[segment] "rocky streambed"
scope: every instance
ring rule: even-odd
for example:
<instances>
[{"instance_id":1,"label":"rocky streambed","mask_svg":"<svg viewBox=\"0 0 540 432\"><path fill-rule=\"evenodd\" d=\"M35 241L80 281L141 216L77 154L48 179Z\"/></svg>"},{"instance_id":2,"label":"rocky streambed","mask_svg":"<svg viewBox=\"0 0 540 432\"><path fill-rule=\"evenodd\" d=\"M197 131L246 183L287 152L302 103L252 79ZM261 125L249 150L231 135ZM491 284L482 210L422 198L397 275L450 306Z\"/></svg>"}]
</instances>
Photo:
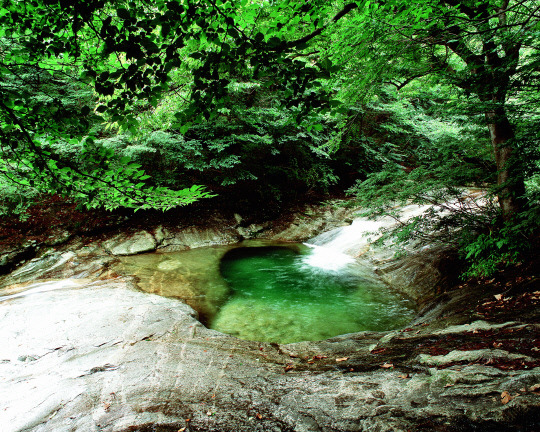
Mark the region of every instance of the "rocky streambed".
<instances>
[{"instance_id":1,"label":"rocky streambed","mask_svg":"<svg viewBox=\"0 0 540 432\"><path fill-rule=\"evenodd\" d=\"M162 227L92 239L75 238L55 248L43 247L39 257L21 264L1 281L0 314L0 431L108 431L480 431L536 431L540 429L540 346L538 316L539 293L533 288L512 296L487 285L452 287L451 264L444 250L420 247L406 258L395 259L384 250L361 246L384 279L419 302L419 317L406 328L383 332L359 332L320 341L282 345L241 340L203 327L192 307L176 299L143 292L137 285L137 279L121 272L118 257L157 250L162 252L218 244L232 244L243 238L268 238L285 241L301 241L340 225L350 217L345 210L314 210L287 221L242 227L241 217L222 221L205 230L189 227L175 231ZM537 284L536 278L523 283ZM518 308L520 300L527 308Z\"/></svg>"}]
</instances>

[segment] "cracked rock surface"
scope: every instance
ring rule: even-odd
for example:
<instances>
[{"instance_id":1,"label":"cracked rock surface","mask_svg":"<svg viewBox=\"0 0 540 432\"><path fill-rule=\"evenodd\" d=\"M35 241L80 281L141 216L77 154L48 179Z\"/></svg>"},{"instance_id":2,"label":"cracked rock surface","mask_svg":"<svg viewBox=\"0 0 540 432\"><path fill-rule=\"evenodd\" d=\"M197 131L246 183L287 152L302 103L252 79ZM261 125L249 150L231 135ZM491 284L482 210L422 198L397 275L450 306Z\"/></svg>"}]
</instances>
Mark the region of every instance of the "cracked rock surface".
<instances>
[{"instance_id":1,"label":"cracked rock surface","mask_svg":"<svg viewBox=\"0 0 540 432\"><path fill-rule=\"evenodd\" d=\"M206 328L199 323L194 310L180 301L135 291L127 280L117 278L106 280L85 280L67 279L61 288L8 299L0 302L0 401L0 423L2 431L62 432L67 431L177 431L183 429L197 431L328 431L485 430L537 430L540 369L506 371L487 365L471 363L468 357L454 353L452 360L458 366L442 369L422 364L415 349L421 342L447 339L449 334L461 334L463 326L437 331L426 330L352 334L323 341L281 345L243 341ZM500 328L525 331L528 327L514 322ZM464 328L472 331L489 328L486 323L480 322ZM512 397L506 404L500 400L504 390Z\"/></svg>"},{"instance_id":2,"label":"cracked rock surface","mask_svg":"<svg viewBox=\"0 0 540 432\"><path fill-rule=\"evenodd\" d=\"M451 294L446 302L431 306L408 328L385 332L360 332L326 340L283 345L245 341L203 327L192 307L178 300L139 291L133 278L116 274L114 263L119 255L157 249L180 250L202 244L233 241L236 236L210 231L195 235L191 230L176 233L160 230L114 238L109 242L77 243L28 261L0 281L0 432L250 432L254 431L335 432L361 431L378 432L424 431L451 432L536 432L540 430L540 326L536 320L515 316L504 322L484 320L483 315L471 316L474 298L464 290ZM393 280L429 281L421 287L426 296L441 279L424 277L425 259L415 266L418 256L404 266L377 256L383 276ZM302 236L292 224L291 232L276 229L276 238L290 240Z\"/></svg>"}]
</instances>

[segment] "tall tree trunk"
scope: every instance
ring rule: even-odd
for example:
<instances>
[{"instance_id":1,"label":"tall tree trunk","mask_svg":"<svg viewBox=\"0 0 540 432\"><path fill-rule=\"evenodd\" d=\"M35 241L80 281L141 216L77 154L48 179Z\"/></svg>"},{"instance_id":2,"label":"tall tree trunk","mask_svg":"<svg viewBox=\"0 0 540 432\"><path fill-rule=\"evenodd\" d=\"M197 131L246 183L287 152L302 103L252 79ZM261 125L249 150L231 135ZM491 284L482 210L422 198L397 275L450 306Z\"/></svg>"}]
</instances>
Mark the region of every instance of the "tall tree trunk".
<instances>
[{"instance_id":1,"label":"tall tree trunk","mask_svg":"<svg viewBox=\"0 0 540 432\"><path fill-rule=\"evenodd\" d=\"M494 111L486 112L486 118L490 134L497 170L498 201L502 211L503 220L509 220L512 216L520 211L522 207L522 202L525 191L524 178L517 162L513 140L515 137L512 125L511 126L503 107Z\"/></svg>"}]
</instances>

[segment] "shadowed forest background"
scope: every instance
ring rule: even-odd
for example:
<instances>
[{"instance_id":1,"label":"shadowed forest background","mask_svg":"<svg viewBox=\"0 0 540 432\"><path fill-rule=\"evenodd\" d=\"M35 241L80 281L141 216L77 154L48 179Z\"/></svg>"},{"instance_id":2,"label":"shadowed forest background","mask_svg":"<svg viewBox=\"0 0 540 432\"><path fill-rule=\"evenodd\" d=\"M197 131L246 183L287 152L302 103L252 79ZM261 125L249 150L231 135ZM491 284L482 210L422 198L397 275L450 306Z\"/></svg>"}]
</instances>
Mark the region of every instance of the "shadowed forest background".
<instances>
[{"instance_id":1,"label":"shadowed forest background","mask_svg":"<svg viewBox=\"0 0 540 432\"><path fill-rule=\"evenodd\" d=\"M412 3L403 0L354 2L237 0L176 1L64 1L40 0L32 1L3 1L0 11L0 183L0 212L5 221L28 221L35 206L58 201L84 209L168 210L200 201L213 208L280 209L296 203L347 195L352 205L361 205L369 214L394 214L401 205L412 203L434 205L433 209L401 226L396 234L400 240L423 237L455 246L467 264L466 276L486 276L526 260L538 244L540 181L540 4L534 0L423 0Z\"/></svg>"}]
</instances>

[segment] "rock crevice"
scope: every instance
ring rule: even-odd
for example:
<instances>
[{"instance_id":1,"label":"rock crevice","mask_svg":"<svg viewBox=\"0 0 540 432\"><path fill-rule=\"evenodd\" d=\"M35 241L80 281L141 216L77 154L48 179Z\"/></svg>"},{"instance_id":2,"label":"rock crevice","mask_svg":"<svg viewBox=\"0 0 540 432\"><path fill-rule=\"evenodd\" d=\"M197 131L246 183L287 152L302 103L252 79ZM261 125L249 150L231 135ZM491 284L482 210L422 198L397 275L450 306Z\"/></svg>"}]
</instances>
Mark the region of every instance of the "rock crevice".
<instances>
[{"instance_id":1,"label":"rock crevice","mask_svg":"<svg viewBox=\"0 0 540 432\"><path fill-rule=\"evenodd\" d=\"M441 295L437 286L445 278L443 273L410 281L410 275L427 266L418 254L407 266L373 251L369 253L389 280L403 280L403 291L423 279L421 291L426 297L426 313L408 328L385 332L361 332L319 341L282 345L241 340L203 327L192 307L177 300L139 291L133 278L118 274L110 264L127 254L190 248L238 239L240 220L230 222L231 230L197 232L190 229L174 233L164 228L117 236L87 245L76 239L62 249L26 263L2 281L0 303L0 427L5 432L52 432L247 431L341 432L440 431L445 432L515 430L530 432L540 430L540 391L539 326L531 321L491 322L474 315L473 294L460 291ZM342 213L305 231L301 222L249 231L283 240L301 240L344 219ZM451 296L446 303L439 303L446 296ZM408 277L399 276L400 267Z\"/></svg>"}]
</instances>

